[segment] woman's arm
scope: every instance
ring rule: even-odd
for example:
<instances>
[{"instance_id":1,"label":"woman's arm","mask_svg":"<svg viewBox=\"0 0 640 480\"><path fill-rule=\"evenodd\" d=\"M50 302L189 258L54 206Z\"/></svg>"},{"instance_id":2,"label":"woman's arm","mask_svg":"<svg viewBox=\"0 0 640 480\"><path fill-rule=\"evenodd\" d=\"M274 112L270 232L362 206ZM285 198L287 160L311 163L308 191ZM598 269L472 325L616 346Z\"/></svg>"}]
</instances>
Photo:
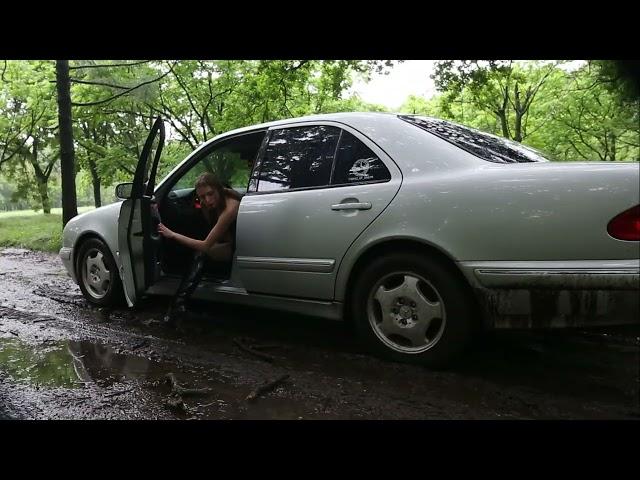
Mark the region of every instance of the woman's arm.
<instances>
[{"instance_id":1,"label":"woman's arm","mask_svg":"<svg viewBox=\"0 0 640 480\"><path fill-rule=\"evenodd\" d=\"M192 249L205 252L209 249L224 236L232 222L236 219L239 208L239 201L229 198L225 210L222 212L217 221L205 240L197 240L172 231L161 223L158 228L159 233L168 238L173 239Z\"/></svg>"}]
</instances>

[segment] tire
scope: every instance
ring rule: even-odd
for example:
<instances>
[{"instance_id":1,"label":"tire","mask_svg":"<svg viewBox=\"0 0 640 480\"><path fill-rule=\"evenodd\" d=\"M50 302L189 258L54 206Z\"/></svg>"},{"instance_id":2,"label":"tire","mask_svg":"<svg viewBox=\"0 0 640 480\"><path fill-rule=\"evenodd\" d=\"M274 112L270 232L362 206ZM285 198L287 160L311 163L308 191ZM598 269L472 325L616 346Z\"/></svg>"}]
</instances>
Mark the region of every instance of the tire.
<instances>
[{"instance_id":1,"label":"tire","mask_svg":"<svg viewBox=\"0 0 640 480\"><path fill-rule=\"evenodd\" d=\"M76 272L79 286L84 296L90 303L101 306L117 306L123 303L124 298L121 280L114 260L107 245L101 240L96 238L92 238L83 242L77 255Z\"/></svg>"},{"instance_id":2,"label":"tire","mask_svg":"<svg viewBox=\"0 0 640 480\"><path fill-rule=\"evenodd\" d=\"M356 280L351 301L351 310L357 335L366 348L375 354L394 361L416 363L435 368L444 367L466 348L472 336L473 318L473 301L467 287L447 264L436 259L417 254L407 253L387 255L376 259L366 266Z\"/></svg>"}]
</instances>

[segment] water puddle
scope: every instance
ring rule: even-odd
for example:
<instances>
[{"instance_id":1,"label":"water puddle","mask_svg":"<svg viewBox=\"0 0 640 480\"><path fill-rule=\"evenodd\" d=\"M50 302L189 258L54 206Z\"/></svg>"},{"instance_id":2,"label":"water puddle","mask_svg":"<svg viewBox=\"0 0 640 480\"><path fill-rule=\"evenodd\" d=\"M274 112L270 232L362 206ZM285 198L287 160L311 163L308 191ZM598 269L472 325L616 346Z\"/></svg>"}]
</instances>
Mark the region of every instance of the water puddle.
<instances>
[{"instance_id":1,"label":"water puddle","mask_svg":"<svg viewBox=\"0 0 640 480\"><path fill-rule=\"evenodd\" d=\"M96 383L103 387L130 379L137 380L164 373L165 369L159 368L157 363L145 358L117 353L112 347L92 342L71 340L48 342L36 345L11 338L0 338L0 369L15 381L26 383L41 387L53 387L76 388L88 383Z\"/></svg>"},{"instance_id":2,"label":"water puddle","mask_svg":"<svg viewBox=\"0 0 640 480\"><path fill-rule=\"evenodd\" d=\"M73 365L72 358L66 350L60 346L53 346L49 348L34 348L16 339L2 338L0 342L0 369L15 380L45 387L60 387L73 388L81 386Z\"/></svg>"},{"instance_id":3,"label":"water puddle","mask_svg":"<svg viewBox=\"0 0 640 480\"><path fill-rule=\"evenodd\" d=\"M204 394L183 397L185 409L173 410L177 418L224 419L297 419L321 418L323 414L307 402L287 398L287 390L295 389L295 383L286 384L250 403L245 399L254 386L226 381L214 371L201 367L187 367L180 364L150 360L144 357L122 353L113 347L89 341L53 341L37 344L28 343L16 338L2 337L0 341L0 372L14 382L28 385L37 389L59 388L76 389L91 385L99 388L90 388L83 394L105 392L107 397L134 388L154 404L167 408L168 400L173 399L171 386L166 380L168 373L173 373L183 388L203 390ZM133 401L124 396L118 396L124 401Z\"/></svg>"}]
</instances>

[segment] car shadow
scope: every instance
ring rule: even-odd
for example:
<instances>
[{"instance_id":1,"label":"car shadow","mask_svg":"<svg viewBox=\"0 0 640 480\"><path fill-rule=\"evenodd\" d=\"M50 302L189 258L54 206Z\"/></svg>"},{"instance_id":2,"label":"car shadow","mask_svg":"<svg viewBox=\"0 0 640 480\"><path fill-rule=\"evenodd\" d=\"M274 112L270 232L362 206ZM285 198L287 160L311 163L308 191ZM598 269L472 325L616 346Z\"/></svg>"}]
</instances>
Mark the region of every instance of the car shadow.
<instances>
[{"instance_id":1,"label":"car shadow","mask_svg":"<svg viewBox=\"0 0 640 480\"><path fill-rule=\"evenodd\" d=\"M395 363L369 355L361 346L347 323L245 306L193 302L189 314L182 319L177 334L187 344L199 345L212 350L234 350L232 340L240 339L254 345L273 346L269 353L278 356L281 365L301 370L315 369L321 373L367 381L413 382L420 377L434 387L444 386L452 392L478 382L492 385L497 389L515 389L535 395L564 395L585 401L628 405L630 410L637 408L640 353L637 339L640 335L640 327L600 329L589 332L575 330L539 331L488 331L475 341L468 351L445 369L433 370L417 365ZM167 299L161 306L155 298L147 307L159 312L169 304Z\"/></svg>"}]
</instances>

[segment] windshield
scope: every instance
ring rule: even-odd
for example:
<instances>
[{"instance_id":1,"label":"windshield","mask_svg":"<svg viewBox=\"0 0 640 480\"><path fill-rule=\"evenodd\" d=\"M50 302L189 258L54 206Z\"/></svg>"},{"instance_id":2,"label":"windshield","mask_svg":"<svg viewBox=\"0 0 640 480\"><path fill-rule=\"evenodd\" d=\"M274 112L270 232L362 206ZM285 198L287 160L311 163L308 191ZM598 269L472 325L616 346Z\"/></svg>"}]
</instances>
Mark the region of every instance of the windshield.
<instances>
[{"instance_id":1,"label":"windshield","mask_svg":"<svg viewBox=\"0 0 640 480\"><path fill-rule=\"evenodd\" d=\"M399 115L399 118L423 129L482 159L496 163L546 162L550 160L540 152L520 143L458 124L439 119L410 115Z\"/></svg>"}]
</instances>

